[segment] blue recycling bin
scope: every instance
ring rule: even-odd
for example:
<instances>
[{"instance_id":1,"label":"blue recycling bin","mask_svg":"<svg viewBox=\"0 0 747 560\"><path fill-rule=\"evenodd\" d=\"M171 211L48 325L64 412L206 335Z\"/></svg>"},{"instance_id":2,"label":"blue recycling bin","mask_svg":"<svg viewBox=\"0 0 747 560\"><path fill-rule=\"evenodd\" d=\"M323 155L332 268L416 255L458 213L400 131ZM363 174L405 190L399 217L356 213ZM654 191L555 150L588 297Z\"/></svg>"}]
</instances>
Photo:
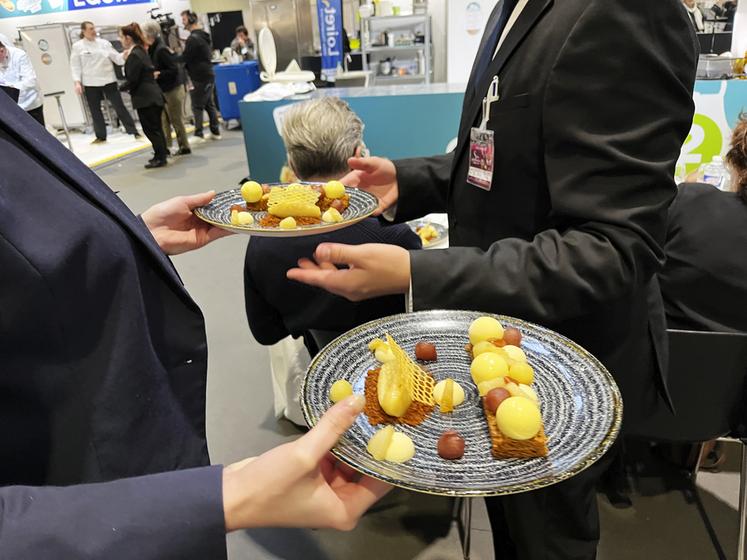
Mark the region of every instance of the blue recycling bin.
<instances>
[{"instance_id":1,"label":"blue recycling bin","mask_svg":"<svg viewBox=\"0 0 747 560\"><path fill-rule=\"evenodd\" d=\"M238 102L247 94L256 90L260 87L259 67L257 61L247 61L239 64L228 64L215 66L216 91L221 114L224 120L240 118Z\"/></svg>"}]
</instances>

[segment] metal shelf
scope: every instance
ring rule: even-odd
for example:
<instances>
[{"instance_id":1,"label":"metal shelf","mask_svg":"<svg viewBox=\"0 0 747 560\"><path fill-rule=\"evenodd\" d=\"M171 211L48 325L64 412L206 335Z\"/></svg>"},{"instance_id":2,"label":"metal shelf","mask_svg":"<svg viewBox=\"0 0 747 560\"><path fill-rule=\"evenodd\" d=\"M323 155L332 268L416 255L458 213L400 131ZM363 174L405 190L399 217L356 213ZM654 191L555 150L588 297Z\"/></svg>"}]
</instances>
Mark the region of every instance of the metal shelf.
<instances>
[{"instance_id":1,"label":"metal shelf","mask_svg":"<svg viewBox=\"0 0 747 560\"><path fill-rule=\"evenodd\" d=\"M402 28L408 28L423 25L428 21L428 14L414 14L412 15L384 16L373 16L366 19L372 30L380 29L384 27L401 29Z\"/></svg>"},{"instance_id":2,"label":"metal shelf","mask_svg":"<svg viewBox=\"0 0 747 560\"><path fill-rule=\"evenodd\" d=\"M379 75L373 76L374 81L379 82L392 82L412 80L425 80L426 76L423 74L409 74L405 75L388 75L390 76Z\"/></svg>"},{"instance_id":3,"label":"metal shelf","mask_svg":"<svg viewBox=\"0 0 747 560\"><path fill-rule=\"evenodd\" d=\"M427 84L431 82L432 67L431 17L427 14L414 14L405 16L384 16L365 18L361 20L361 49L363 69L370 70L368 55L381 55L389 53L414 53L410 56L403 55L402 58L417 57L419 62L418 66L419 74L399 76L374 76L373 80L380 83L385 82L391 83L421 81ZM383 32L400 32L410 30L412 35L422 34L425 42L404 45L386 46L372 46L366 42L373 38L374 33Z\"/></svg>"},{"instance_id":4,"label":"metal shelf","mask_svg":"<svg viewBox=\"0 0 747 560\"><path fill-rule=\"evenodd\" d=\"M411 46L400 45L392 47L386 46L380 46L370 47L366 49L366 52L371 53L387 52L410 51L420 51L425 50L424 44L415 44Z\"/></svg>"}]
</instances>

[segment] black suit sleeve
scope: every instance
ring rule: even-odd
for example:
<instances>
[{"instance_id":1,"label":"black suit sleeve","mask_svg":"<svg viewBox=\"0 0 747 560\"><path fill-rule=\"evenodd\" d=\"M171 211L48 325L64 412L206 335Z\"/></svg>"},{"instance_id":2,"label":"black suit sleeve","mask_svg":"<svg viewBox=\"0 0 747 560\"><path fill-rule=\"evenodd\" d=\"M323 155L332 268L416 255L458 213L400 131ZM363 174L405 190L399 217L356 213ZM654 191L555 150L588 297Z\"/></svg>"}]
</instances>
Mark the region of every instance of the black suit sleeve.
<instances>
[{"instance_id":1,"label":"black suit sleeve","mask_svg":"<svg viewBox=\"0 0 747 560\"><path fill-rule=\"evenodd\" d=\"M96 484L61 487L38 487L16 486L0 488L0 560L29 558L82 559L92 558L154 560L172 558L201 560L226 558L225 531L222 501L222 467L205 467Z\"/></svg>"},{"instance_id":2,"label":"black suit sleeve","mask_svg":"<svg viewBox=\"0 0 747 560\"><path fill-rule=\"evenodd\" d=\"M417 158L395 161L399 191L399 198L397 206L396 221L401 222L420 217L433 212L445 212L453 157L453 153L440 155L426 158Z\"/></svg>"},{"instance_id":3,"label":"black suit sleeve","mask_svg":"<svg viewBox=\"0 0 747 560\"><path fill-rule=\"evenodd\" d=\"M154 62L160 73L159 79L165 83L170 83L176 80L178 73L178 68L175 62L173 54L166 48L162 48L157 51L157 56Z\"/></svg>"},{"instance_id":4,"label":"black suit sleeve","mask_svg":"<svg viewBox=\"0 0 747 560\"><path fill-rule=\"evenodd\" d=\"M126 82L119 88L122 90L131 92L135 91L140 83L144 69L144 64L142 59L135 52L131 52L125 63L125 74Z\"/></svg>"},{"instance_id":5,"label":"black suit sleeve","mask_svg":"<svg viewBox=\"0 0 747 560\"><path fill-rule=\"evenodd\" d=\"M415 308L470 307L479 302L482 308L513 314L535 321L575 318L602 303L614 301L647 283L662 263L667 208L675 194L673 171L683 141L691 125L693 110L692 91L696 65L696 40L677 1L628 0L612 2L592 0L584 10L559 53L548 80L542 107L545 170L553 215L563 227L543 231L528 241L510 237L496 242L486 251L468 247L411 253Z\"/></svg>"}]
</instances>

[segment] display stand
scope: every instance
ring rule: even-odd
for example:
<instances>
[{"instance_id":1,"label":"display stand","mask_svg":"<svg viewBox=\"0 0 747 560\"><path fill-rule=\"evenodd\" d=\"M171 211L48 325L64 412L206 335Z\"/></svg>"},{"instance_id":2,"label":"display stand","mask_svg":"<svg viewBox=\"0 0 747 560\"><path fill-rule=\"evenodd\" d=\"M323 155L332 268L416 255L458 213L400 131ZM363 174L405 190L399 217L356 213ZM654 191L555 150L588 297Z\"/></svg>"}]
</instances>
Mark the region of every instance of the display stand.
<instances>
[{"instance_id":1,"label":"display stand","mask_svg":"<svg viewBox=\"0 0 747 560\"><path fill-rule=\"evenodd\" d=\"M456 515L460 540L462 547L462 551L464 560L470 560L471 548L471 534L473 498L457 498L455 503Z\"/></svg>"},{"instance_id":2,"label":"display stand","mask_svg":"<svg viewBox=\"0 0 747 560\"><path fill-rule=\"evenodd\" d=\"M74 151L67 123L65 118L64 111L62 106L61 97L66 93L63 91L49 93L44 95L44 97L54 97L56 101L62 127L67 140L68 146L70 151L74 153Z\"/></svg>"}]
</instances>

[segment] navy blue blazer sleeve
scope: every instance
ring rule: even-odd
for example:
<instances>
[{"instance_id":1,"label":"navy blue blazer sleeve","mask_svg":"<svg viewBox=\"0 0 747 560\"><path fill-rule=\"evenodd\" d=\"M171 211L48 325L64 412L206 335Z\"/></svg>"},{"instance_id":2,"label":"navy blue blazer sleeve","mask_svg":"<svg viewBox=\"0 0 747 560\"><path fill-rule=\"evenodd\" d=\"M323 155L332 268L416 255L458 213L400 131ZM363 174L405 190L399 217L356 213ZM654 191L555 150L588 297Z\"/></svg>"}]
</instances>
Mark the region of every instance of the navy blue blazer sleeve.
<instances>
[{"instance_id":1,"label":"navy blue blazer sleeve","mask_svg":"<svg viewBox=\"0 0 747 560\"><path fill-rule=\"evenodd\" d=\"M13 486L0 489L0 560L27 558L84 559L92 558L154 560L170 559L197 560L226 558L224 518L222 503L222 466L213 466L119 480L111 482L63 487L37 487Z\"/></svg>"}]
</instances>

